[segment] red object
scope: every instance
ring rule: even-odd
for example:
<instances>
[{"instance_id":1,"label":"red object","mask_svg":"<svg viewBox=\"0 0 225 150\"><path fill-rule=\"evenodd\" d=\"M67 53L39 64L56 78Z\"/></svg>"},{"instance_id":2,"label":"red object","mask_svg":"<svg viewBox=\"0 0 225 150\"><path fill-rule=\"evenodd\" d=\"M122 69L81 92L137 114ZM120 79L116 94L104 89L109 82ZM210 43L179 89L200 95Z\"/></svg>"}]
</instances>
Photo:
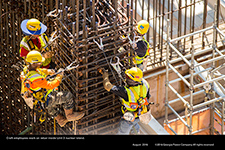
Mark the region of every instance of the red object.
<instances>
[{"instance_id":1,"label":"red object","mask_svg":"<svg viewBox=\"0 0 225 150\"><path fill-rule=\"evenodd\" d=\"M31 39L33 44L39 49L41 48L41 42L39 38L35 38L37 39ZM20 57L26 57L29 52L29 51L22 47L21 50Z\"/></svg>"},{"instance_id":2,"label":"red object","mask_svg":"<svg viewBox=\"0 0 225 150\"><path fill-rule=\"evenodd\" d=\"M24 48L22 46L21 50L20 57L26 57L29 52L30 51L28 51Z\"/></svg>"}]
</instances>

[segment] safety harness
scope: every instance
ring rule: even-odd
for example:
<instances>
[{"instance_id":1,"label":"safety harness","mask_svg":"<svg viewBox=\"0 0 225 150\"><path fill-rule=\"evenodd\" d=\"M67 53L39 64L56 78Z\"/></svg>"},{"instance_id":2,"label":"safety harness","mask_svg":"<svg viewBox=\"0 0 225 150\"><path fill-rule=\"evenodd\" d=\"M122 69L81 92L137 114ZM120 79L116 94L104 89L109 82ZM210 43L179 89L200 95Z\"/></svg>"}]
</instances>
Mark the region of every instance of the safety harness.
<instances>
[{"instance_id":1,"label":"safety harness","mask_svg":"<svg viewBox=\"0 0 225 150\"><path fill-rule=\"evenodd\" d=\"M134 102L134 101L129 99L129 104L130 104L129 106L123 102L122 111L124 115L123 118L126 120L130 121L134 119L147 112L147 106L149 103L148 99L146 98L148 97L143 98L143 84L144 84L143 82L140 86L140 95L138 95L138 94L133 87L129 87L129 90L131 90L132 94L135 98L138 101ZM129 110L127 109L129 108L134 110L136 111Z\"/></svg>"},{"instance_id":2,"label":"safety harness","mask_svg":"<svg viewBox=\"0 0 225 150\"><path fill-rule=\"evenodd\" d=\"M48 105L49 98L48 95L54 90L48 90L48 91L45 89L41 88L37 90L33 90L31 89L31 85L35 82L42 80L44 79L38 79L32 82L31 80L30 82L30 78L33 74L32 75L28 69L27 75L26 73L24 83L25 86L32 95L34 99L32 100L34 101L33 104L33 109L34 109L41 113L41 115L39 119L39 120L42 124L46 119L46 112L45 105ZM38 72L39 74L43 75L45 74L42 74L39 70Z\"/></svg>"}]
</instances>

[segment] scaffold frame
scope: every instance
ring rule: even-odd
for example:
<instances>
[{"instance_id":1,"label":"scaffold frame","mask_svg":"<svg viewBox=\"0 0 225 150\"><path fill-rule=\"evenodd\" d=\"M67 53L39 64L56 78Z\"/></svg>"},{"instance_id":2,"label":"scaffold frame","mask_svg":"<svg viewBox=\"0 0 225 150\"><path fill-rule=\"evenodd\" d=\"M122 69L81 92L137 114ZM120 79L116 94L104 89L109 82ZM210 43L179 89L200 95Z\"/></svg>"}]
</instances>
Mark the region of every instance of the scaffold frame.
<instances>
[{"instance_id":1,"label":"scaffold frame","mask_svg":"<svg viewBox=\"0 0 225 150\"><path fill-rule=\"evenodd\" d=\"M220 116L222 121L220 125L221 125L221 133L223 136L224 124L224 110L225 92L225 88L220 85L217 81L224 79L225 75L219 74L218 77L215 77L215 72L217 72L224 67L223 64L216 68L215 62L219 60L225 59L225 55L220 51L218 50L217 46L217 42L216 38L218 33L225 39L225 35L217 26L218 21L216 16L217 12L217 5L215 5L214 10L214 21L213 25L207 28L182 36L172 39L168 36L167 36L166 59L165 63L166 69L165 92L166 92L165 107L165 117L164 124L175 134L180 134L175 132L171 127L168 120L168 116L169 108L175 116L188 128L188 134L190 135L194 133L198 133L204 129L202 129L193 132L192 127L193 122L192 118L193 114L193 111L204 106L209 105L211 109L210 122L210 134L214 134L215 129L214 126L214 113L219 111L215 106L215 102L220 102L222 106L222 111ZM197 52L195 50L194 44L191 45L190 50L190 54L184 56L173 44L173 43L182 39L188 38L201 33L208 31L209 30L213 30L213 39L212 44L210 47ZM171 84L179 81L183 81L189 89L190 92L189 95L182 96ZM202 103L194 105L193 102L195 94L196 95L205 93L208 97L209 90L205 87L211 85L212 93L211 99L205 99ZM177 61L182 60L189 68L189 74L184 76L172 65ZM177 102L182 101L184 105L185 109L185 119L183 119L175 109L170 105ZM195 60L195 56L199 55L205 52L209 52L212 51L212 59L206 60L199 63ZM199 75L205 72L207 73L207 77L203 82L196 84L194 82L194 76ZM171 81L169 81L169 72L172 71L177 74L178 78ZM180 57L173 60L169 60L170 49ZM169 89L174 93L175 93L178 98L173 100L169 100ZM167 35L170 35L170 29L169 20L168 18L167 25ZM211 63L211 66L203 69L202 65L209 64ZM193 91L198 88L202 88L196 92ZM186 101L185 98L189 98L189 101ZM219 91L219 95L216 89L217 87ZM186 120L189 116L189 122ZM199 68L197 67L201 67L201 71Z\"/></svg>"}]
</instances>

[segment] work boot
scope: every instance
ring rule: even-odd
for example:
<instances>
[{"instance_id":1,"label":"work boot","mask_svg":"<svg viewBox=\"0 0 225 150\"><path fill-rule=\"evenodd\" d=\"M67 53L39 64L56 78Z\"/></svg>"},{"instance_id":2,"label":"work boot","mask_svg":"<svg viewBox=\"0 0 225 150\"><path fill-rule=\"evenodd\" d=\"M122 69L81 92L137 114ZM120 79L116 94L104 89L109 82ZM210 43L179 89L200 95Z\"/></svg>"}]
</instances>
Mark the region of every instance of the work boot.
<instances>
[{"instance_id":1,"label":"work boot","mask_svg":"<svg viewBox=\"0 0 225 150\"><path fill-rule=\"evenodd\" d=\"M80 112L73 112L73 108L71 109L66 110L68 109L64 109L66 116L67 120L69 121L73 121L81 119L84 115L84 113Z\"/></svg>"},{"instance_id":2,"label":"work boot","mask_svg":"<svg viewBox=\"0 0 225 150\"><path fill-rule=\"evenodd\" d=\"M65 124L69 121L61 114L58 114L55 118L60 126L62 127L66 125Z\"/></svg>"}]
</instances>

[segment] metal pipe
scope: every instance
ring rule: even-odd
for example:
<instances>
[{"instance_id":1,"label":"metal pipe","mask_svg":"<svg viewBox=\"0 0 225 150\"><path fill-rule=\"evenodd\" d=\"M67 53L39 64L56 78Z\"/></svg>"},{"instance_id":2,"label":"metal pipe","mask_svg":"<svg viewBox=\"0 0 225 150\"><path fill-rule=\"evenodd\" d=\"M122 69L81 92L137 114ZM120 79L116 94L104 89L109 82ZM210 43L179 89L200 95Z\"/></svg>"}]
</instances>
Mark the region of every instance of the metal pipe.
<instances>
[{"instance_id":1,"label":"metal pipe","mask_svg":"<svg viewBox=\"0 0 225 150\"><path fill-rule=\"evenodd\" d=\"M215 98L213 99L200 104L198 104L194 106L193 105L193 110L207 105L214 103L214 102L222 100L224 97L225 99L225 95L223 96L219 96L221 97Z\"/></svg>"},{"instance_id":2,"label":"metal pipe","mask_svg":"<svg viewBox=\"0 0 225 150\"><path fill-rule=\"evenodd\" d=\"M168 93L169 77L169 65L168 67L169 63L169 35L168 37L169 33L169 25L170 27L169 23L169 19L167 19L167 38L166 53L166 65L165 63L166 67L166 79L165 83L166 81L165 86L165 118L164 123L166 123L167 125L168 121L168 104L169 106L168 101Z\"/></svg>"},{"instance_id":3,"label":"metal pipe","mask_svg":"<svg viewBox=\"0 0 225 150\"><path fill-rule=\"evenodd\" d=\"M220 55L223 56L222 52L220 52L215 46L214 50ZM224 59L225 59L225 58L224 57Z\"/></svg>"},{"instance_id":4,"label":"metal pipe","mask_svg":"<svg viewBox=\"0 0 225 150\"><path fill-rule=\"evenodd\" d=\"M225 38L225 34L217 27L214 28Z\"/></svg>"},{"instance_id":5,"label":"metal pipe","mask_svg":"<svg viewBox=\"0 0 225 150\"><path fill-rule=\"evenodd\" d=\"M194 92L193 95L194 96L201 94L204 94L205 90L199 90L201 91ZM170 99L169 104L172 104L179 101L181 99L179 98L171 100ZM186 95L182 97L183 99L191 97L190 96L190 94L189 94L187 95Z\"/></svg>"},{"instance_id":6,"label":"metal pipe","mask_svg":"<svg viewBox=\"0 0 225 150\"><path fill-rule=\"evenodd\" d=\"M201 73L208 71L212 69L211 67L208 68L198 72L196 72L192 75L195 76ZM180 78L176 78L178 79L175 79L169 82L169 84L170 84L183 80ZM191 75L190 74L183 77L186 79L189 78Z\"/></svg>"},{"instance_id":7,"label":"metal pipe","mask_svg":"<svg viewBox=\"0 0 225 150\"><path fill-rule=\"evenodd\" d=\"M186 106L189 108L190 107L188 102L174 89L171 85L168 85L168 87L175 93L173 94L177 94L175 95L179 97L179 98L184 104ZM169 104L169 103L168 102L168 104Z\"/></svg>"},{"instance_id":8,"label":"metal pipe","mask_svg":"<svg viewBox=\"0 0 225 150\"><path fill-rule=\"evenodd\" d=\"M178 134L172 129L172 128L169 123L166 123L166 124L171 131L176 135Z\"/></svg>"},{"instance_id":9,"label":"metal pipe","mask_svg":"<svg viewBox=\"0 0 225 150\"><path fill-rule=\"evenodd\" d=\"M191 60L190 75L191 75L190 78L190 88L189 86L190 94L190 108L189 108L190 110L189 115L190 113L190 117L189 124L190 122L189 127L189 135L193 134L192 133L192 121L193 105L193 94L194 90L193 85L194 87L193 79L194 75L193 77L194 67L194 46L192 43L191 52Z\"/></svg>"},{"instance_id":10,"label":"metal pipe","mask_svg":"<svg viewBox=\"0 0 225 150\"><path fill-rule=\"evenodd\" d=\"M31 125L30 127L28 127L24 130L17 135L24 135L31 130L32 130L32 129Z\"/></svg>"},{"instance_id":11,"label":"metal pipe","mask_svg":"<svg viewBox=\"0 0 225 150\"><path fill-rule=\"evenodd\" d=\"M172 112L182 121L185 126L189 128L188 124L184 121L178 113L168 104L167 106L171 109Z\"/></svg>"},{"instance_id":12,"label":"metal pipe","mask_svg":"<svg viewBox=\"0 0 225 150\"><path fill-rule=\"evenodd\" d=\"M214 49L211 47L210 48L206 48L206 49L195 52L195 56L201 55L210 51ZM170 65L171 64L181 61L183 59L180 57L178 58L177 58L173 60L170 61ZM190 59L191 58L191 54L183 56L187 59Z\"/></svg>"},{"instance_id":13,"label":"metal pipe","mask_svg":"<svg viewBox=\"0 0 225 150\"><path fill-rule=\"evenodd\" d=\"M182 39L193 36L193 35L201 33L209 30L215 28L212 26L209 27L201 30L199 30L189 34L187 34L183 36L173 39L170 40L171 43L177 41L181 40Z\"/></svg>"},{"instance_id":14,"label":"metal pipe","mask_svg":"<svg viewBox=\"0 0 225 150\"><path fill-rule=\"evenodd\" d=\"M179 79L182 79L185 84L189 87L190 87L190 83L176 70L171 64L168 64L171 69L181 78Z\"/></svg>"},{"instance_id":15,"label":"metal pipe","mask_svg":"<svg viewBox=\"0 0 225 150\"><path fill-rule=\"evenodd\" d=\"M224 58L225 56L221 56L217 57L213 59L208 60L197 64L193 67L198 67L206 64L220 60ZM215 55L215 54L214 53L214 55Z\"/></svg>"},{"instance_id":16,"label":"metal pipe","mask_svg":"<svg viewBox=\"0 0 225 150\"><path fill-rule=\"evenodd\" d=\"M185 61L185 63L189 64L187 65L190 66L191 65L189 61L176 49L173 45L173 43L172 45L169 41L169 45L180 57L181 58Z\"/></svg>"},{"instance_id":17,"label":"metal pipe","mask_svg":"<svg viewBox=\"0 0 225 150\"><path fill-rule=\"evenodd\" d=\"M223 103L225 103L223 99L222 104L222 115L221 120L222 124L221 122L222 126L221 127L221 133L223 136L224 132L224 108L225 104Z\"/></svg>"},{"instance_id":18,"label":"metal pipe","mask_svg":"<svg viewBox=\"0 0 225 150\"><path fill-rule=\"evenodd\" d=\"M194 86L194 90L196 88L198 88L208 83L212 83L212 82L220 80L224 78L225 78L225 75L223 75L221 76L208 81L200 83Z\"/></svg>"}]
</instances>

